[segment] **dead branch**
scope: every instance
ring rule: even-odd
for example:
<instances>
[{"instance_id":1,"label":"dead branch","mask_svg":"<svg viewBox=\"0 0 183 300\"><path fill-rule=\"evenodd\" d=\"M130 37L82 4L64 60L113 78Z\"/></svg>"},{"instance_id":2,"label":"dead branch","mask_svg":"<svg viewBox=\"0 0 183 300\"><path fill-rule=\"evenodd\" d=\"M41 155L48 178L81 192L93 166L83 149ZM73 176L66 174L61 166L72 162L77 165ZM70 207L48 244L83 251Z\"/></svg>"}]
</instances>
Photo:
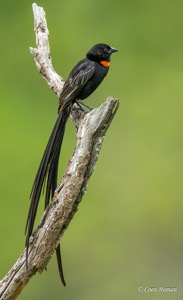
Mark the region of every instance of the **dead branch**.
<instances>
[{"instance_id":1,"label":"dead branch","mask_svg":"<svg viewBox=\"0 0 183 300\"><path fill-rule=\"evenodd\" d=\"M93 171L107 130L119 106L119 101L110 97L98 108L93 110L89 113L84 113L74 107L72 111L72 118L77 128L77 138L75 150L67 166L66 171L62 179L55 192L53 200L45 211L39 224L32 236L29 248L29 268L27 271L25 262L26 256L25 250L11 269L0 282L0 299L15 299L34 274L42 272L45 268L51 258L54 251L58 244L61 237L68 226L78 208L78 206L87 188L87 183ZM33 5L34 21L37 48L30 48L30 51L34 58L37 68L53 91L59 96L61 90L63 86L63 79L54 71L51 60L47 25L43 8L39 7L34 3Z\"/></svg>"}]
</instances>

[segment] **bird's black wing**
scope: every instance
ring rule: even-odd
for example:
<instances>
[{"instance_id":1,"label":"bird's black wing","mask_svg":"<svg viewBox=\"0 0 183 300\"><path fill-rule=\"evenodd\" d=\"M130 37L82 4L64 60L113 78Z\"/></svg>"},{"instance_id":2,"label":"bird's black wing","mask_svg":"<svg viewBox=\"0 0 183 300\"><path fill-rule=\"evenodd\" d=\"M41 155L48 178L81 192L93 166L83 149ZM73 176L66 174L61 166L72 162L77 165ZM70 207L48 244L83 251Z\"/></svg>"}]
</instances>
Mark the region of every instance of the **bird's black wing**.
<instances>
[{"instance_id":1,"label":"bird's black wing","mask_svg":"<svg viewBox=\"0 0 183 300\"><path fill-rule=\"evenodd\" d=\"M74 67L65 83L59 99L59 110L61 109L62 110L70 104L74 102L73 101L77 99L77 96L88 81L92 76L94 74L95 68L95 62L91 61L87 59L83 59Z\"/></svg>"}]
</instances>

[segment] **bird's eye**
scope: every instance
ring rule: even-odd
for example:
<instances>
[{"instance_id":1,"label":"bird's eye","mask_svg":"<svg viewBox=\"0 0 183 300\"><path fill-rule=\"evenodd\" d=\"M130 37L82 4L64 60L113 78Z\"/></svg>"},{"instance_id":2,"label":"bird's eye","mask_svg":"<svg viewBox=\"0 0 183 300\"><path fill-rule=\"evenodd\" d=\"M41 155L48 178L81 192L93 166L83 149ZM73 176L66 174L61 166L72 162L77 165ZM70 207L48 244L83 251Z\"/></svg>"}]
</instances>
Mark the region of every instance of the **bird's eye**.
<instances>
[{"instance_id":1,"label":"bird's eye","mask_svg":"<svg viewBox=\"0 0 183 300\"><path fill-rule=\"evenodd\" d=\"M104 48L104 52L108 53L106 52L108 52L108 48Z\"/></svg>"}]
</instances>

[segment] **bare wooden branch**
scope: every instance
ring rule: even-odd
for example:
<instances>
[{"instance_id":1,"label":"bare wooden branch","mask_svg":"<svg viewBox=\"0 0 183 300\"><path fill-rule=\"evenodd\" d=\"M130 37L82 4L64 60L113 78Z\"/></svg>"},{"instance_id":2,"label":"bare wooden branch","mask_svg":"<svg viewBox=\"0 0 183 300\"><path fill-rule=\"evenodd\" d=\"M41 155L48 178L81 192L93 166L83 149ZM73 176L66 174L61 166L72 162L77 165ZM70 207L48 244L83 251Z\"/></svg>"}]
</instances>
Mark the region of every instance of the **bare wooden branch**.
<instances>
[{"instance_id":1,"label":"bare wooden branch","mask_svg":"<svg viewBox=\"0 0 183 300\"><path fill-rule=\"evenodd\" d=\"M50 54L49 35L49 31L48 29L45 15L46 15L42 7L37 6L34 2L31 8L33 8L34 20L34 29L36 37L36 42L37 48L34 48L30 47L29 49L34 58L34 60L38 70L46 81L50 88L59 96L62 89L64 83L63 78L56 73L52 65L52 62Z\"/></svg>"},{"instance_id":2,"label":"bare wooden branch","mask_svg":"<svg viewBox=\"0 0 183 300\"><path fill-rule=\"evenodd\" d=\"M32 235L29 248L29 270L26 269L26 254L24 250L20 257L8 273L0 282L0 299L15 299L33 275L44 270L59 242L60 238L68 226L74 215L82 198L86 191L88 181L93 171L107 130L119 106L119 101L110 97L98 108L88 113L83 113L75 106L72 111L72 118L77 128L77 140L74 152L67 166L66 171L60 183L55 192L53 200L47 208L38 226ZM63 85L62 79L53 69L50 56L50 49L48 39L48 31L44 12L43 8L39 7L33 3L33 10L35 21L35 29L37 48L35 49L31 48L37 68L54 92L59 95Z\"/></svg>"}]
</instances>

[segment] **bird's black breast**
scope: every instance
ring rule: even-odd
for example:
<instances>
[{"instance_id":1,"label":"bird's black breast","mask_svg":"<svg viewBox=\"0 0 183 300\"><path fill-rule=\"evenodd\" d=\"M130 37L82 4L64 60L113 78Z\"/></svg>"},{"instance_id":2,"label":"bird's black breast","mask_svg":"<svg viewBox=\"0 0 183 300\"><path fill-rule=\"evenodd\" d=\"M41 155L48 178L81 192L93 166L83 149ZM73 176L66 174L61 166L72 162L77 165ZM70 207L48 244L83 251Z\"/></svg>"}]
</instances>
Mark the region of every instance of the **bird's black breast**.
<instances>
[{"instance_id":1,"label":"bird's black breast","mask_svg":"<svg viewBox=\"0 0 183 300\"><path fill-rule=\"evenodd\" d=\"M99 63L95 62L95 70L92 76L91 77L86 83L78 94L77 97L77 99L79 99L83 100L90 96L93 93L103 80L107 74L109 68L103 66Z\"/></svg>"}]
</instances>

